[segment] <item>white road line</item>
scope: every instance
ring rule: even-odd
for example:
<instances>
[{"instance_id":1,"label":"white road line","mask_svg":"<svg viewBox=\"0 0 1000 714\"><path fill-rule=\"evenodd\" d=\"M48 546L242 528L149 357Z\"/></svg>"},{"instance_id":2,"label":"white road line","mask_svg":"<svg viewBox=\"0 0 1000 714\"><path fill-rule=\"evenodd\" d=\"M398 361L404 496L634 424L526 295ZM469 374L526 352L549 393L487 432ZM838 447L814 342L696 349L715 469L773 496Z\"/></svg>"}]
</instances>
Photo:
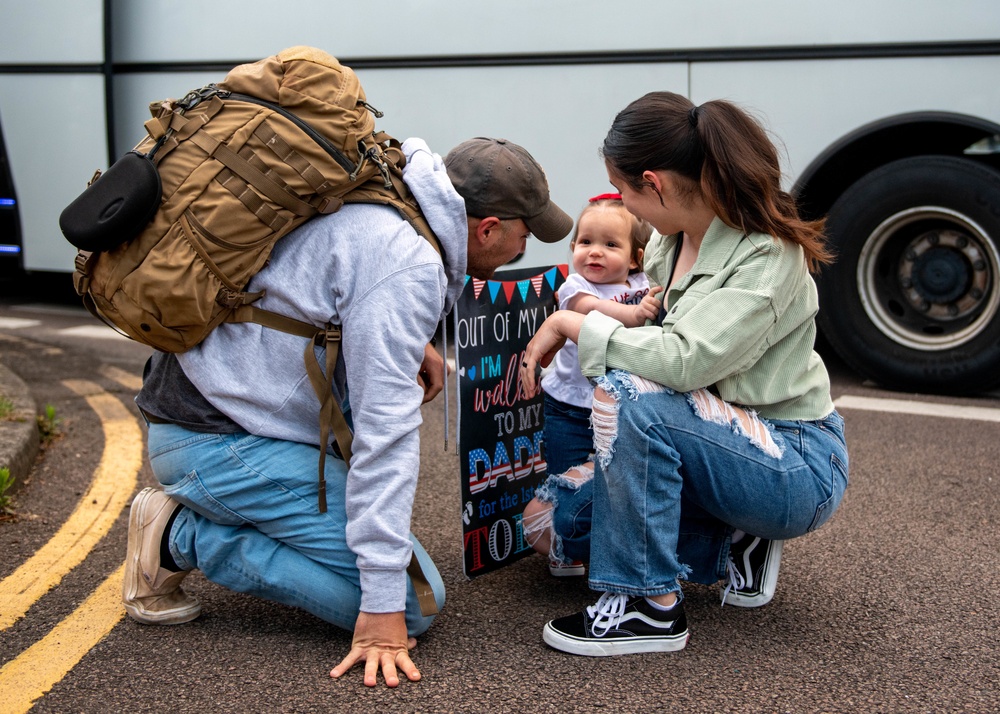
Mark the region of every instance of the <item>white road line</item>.
<instances>
[{"instance_id":1,"label":"white road line","mask_svg":"<svg viewBox=\"0 0 1000 714\"><path fill-rule=\"evenodd\" d=\"M844 395L834 401L837 408L919 415L945 418L1000 422L1000 409L992 408L905 400Z\"/></svg>"},{"instance_id":2,"label":"white road line","mask_svg":"<svg viewBox=\"0 0 1000 714\"><path fill-rule=\"evenodd\" d=\"M89 312L81 305L79 307L57 306L38 303L24 304L14 305L9 308L12 311L68 316L72 317L89 316Z\"/></svg>"},{"instance_id":3,"label":"white road line","mask_svg":"<svg viewBox=\"0 0 1000 714\"><path fill-rule=\"evenodd\" d=\"M66 328L58 331L58 334L68 336L77 337L107 339L109 338L113 339L128 340L129 338L104 325L84 325L76 327Z\"/></svg>"},{"instance_id":4,"label":"white road line","mask_svg":"<svg viewBox=\"0 0 1000 714\"><path fill-rule=\"evenodd\" d=\"M0 328L5 329L19 329L37 326L41 324L41 320L5 317L0 317Z\"/></svg>"}]
</instances>

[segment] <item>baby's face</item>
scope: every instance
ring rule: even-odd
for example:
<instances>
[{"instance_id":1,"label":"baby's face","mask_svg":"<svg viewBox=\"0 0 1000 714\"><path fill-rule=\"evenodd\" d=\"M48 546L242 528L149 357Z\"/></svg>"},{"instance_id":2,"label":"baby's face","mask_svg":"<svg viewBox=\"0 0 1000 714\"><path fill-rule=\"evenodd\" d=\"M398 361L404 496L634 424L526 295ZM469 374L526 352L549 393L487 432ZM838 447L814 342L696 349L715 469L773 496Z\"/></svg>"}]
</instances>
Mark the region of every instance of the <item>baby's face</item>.
<instances>
[{"instance_id":1,"label":"baby's face","mask_svg":"<svg viewBox=\"0 0 1000 714\"><path fill-rule=\"evenodd\" d=\"M600 284L627 284L629 271L637 267L631 256L630 230L629 219L626 213L621 208L594 208L583 213L579 220L577 236L572 246L572 258L574 270L591 283Z\"/></svg>"}]
</instances>

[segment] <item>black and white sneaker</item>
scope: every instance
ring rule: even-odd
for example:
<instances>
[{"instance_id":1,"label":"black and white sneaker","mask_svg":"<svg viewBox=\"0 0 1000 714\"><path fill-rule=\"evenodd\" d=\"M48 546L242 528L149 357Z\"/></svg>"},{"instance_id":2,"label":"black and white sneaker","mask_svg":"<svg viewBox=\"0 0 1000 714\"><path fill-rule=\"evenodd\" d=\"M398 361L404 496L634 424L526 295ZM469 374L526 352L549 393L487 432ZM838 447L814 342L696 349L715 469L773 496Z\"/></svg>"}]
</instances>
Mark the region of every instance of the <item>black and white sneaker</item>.
<instances>
[{"instance_id":1,"label":"black and white sneaker","mask_svg":"<svg viewBox=\"0 0 1000 714\"><path fill-rule=\"evenodd\" d=\"M741 539L731 545L727 565L728 583L723 593L723 605L728 604L740 607L759 607L768 603L774 596L779 570L783 545L783 540L769 540L745 534Z\"/></svg>"},{"instance_id":2,"label":"black and white sneaker","mask_svg":"<svg viewBox=\"0 0 1000 714\"><path fill-rule=\"evenodd\" d=\"M584 612L550 621L543 628L543 640L553 648L573 654L589 656L610 656L634 653L679 651L685 647L689 636L681 598L668 610L658 610L642 596L636 597L605 592L594 605L588 606Z\"/></svg>"}]
</instances>

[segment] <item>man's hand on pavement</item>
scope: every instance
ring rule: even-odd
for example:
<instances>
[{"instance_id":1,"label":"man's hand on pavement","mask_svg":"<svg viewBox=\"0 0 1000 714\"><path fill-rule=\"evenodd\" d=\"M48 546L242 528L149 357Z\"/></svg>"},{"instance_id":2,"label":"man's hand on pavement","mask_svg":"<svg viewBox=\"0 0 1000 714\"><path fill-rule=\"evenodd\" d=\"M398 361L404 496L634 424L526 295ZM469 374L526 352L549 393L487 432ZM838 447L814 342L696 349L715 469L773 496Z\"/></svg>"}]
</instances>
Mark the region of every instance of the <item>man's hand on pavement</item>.
<instances>
[{"instance_id":1,"label":"man's hand on pavement","mask_svg":"<svg viewBox=\"0 0 1000 714\"><path fill-rule=\"evenodd\" d=\"M396 670L402 671L409 681L418 681L422 676L408 653L416 644L415 640L407 636L404 612L378 614L361 612L356 623L351 651L329 674L334 678L339 678L361 661L365 663L364 684L370 687L376 686L378 672L381 668L386 686L397 687L400 680Z\"/></svg>"}]
</instances>

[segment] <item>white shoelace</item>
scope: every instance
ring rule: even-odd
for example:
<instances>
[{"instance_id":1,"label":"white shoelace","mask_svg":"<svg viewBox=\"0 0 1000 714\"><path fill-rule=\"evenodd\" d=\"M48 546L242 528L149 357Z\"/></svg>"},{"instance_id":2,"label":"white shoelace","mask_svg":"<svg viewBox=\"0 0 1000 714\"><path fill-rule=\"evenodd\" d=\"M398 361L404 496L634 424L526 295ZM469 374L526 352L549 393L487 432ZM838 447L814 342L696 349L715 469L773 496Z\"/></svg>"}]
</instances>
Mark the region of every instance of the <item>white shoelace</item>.
<instances>
[{"instance_id":1,"label":"white shoelace","mask_svg":"<svg viewBox=\"0 0 1000 714\"><path fill-rule=\"evenodd\" d=\"M588 606L586 610L588 617L592 618L591 633L596 637L602 637L611 629L619 624L624 613L628 599L628 595L604 592L595 605Z\"/></svg>"},{"instance_id":2,"label":"white shoelace","mask_svg":"<svg viewBox=\"0 0 1000 714\"><path fill-rule=\"evenodd\" d=\"M734 560L731 555L727 559L727 570L728 582L722 596L722 606L724 606L726 597L731 590L738 590L742 588L746 585L746 579L736 565Z\"/></svg>"}]
</instances>

